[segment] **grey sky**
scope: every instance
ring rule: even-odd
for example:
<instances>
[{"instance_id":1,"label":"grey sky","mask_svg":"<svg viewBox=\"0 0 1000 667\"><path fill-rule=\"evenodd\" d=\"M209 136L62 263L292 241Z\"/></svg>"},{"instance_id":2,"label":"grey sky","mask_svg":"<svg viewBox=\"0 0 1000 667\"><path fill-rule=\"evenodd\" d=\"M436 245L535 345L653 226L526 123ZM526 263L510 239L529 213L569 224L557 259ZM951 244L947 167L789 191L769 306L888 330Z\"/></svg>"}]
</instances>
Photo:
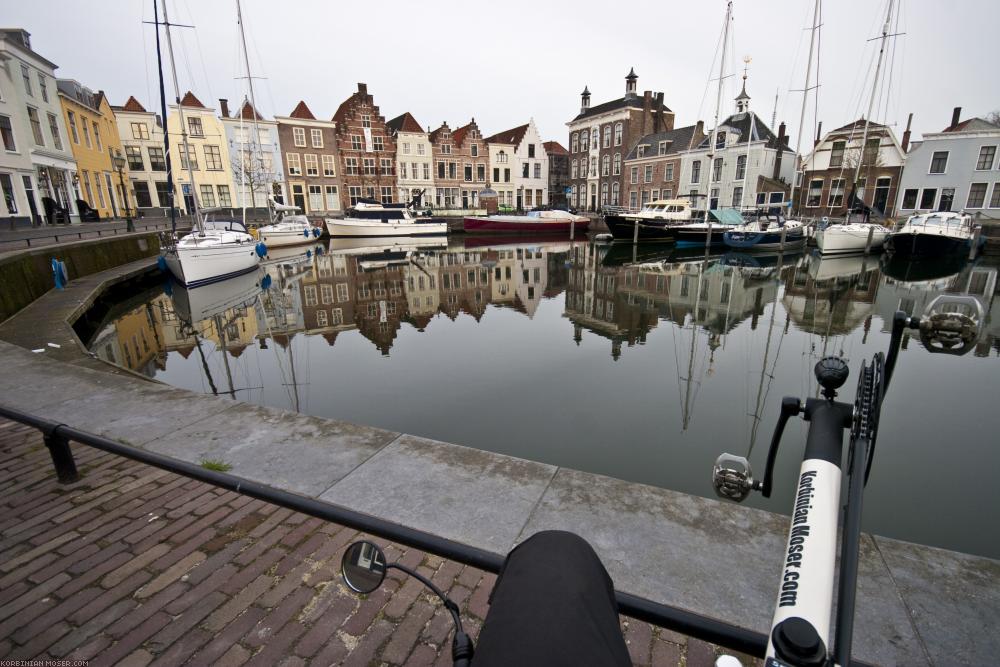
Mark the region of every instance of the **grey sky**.
<instances>
[{"instance_id":1,"label":"grey sky","mask_svg":"<svg viewBox=\"0 0 1000 667\"><path fill-rule=\"evenodd\" d=\"M317 116L329 118L360 81L365 81L387 119L409 110L421 124L432 129L446 119L453 128L474 117L487 135L535 119L544 137L566 143L565 123L578 112L581 89L588 84L595 104L623 95L624 76L633 65L639 76L639 90L662 90L679 126L703 119L710 125L715 103L715 85L705 94L725 10L725 0L667 0L645 3L506 1L502 3L378 1L358 4L349 13L330 0L243 0L254 75L268 77L257 84L258 105L266 116L285 115L303 98ZM963 118L1000 108L1000 77L996 76L995 33L1000 21L998 0L902 0L899 29L907 33L896 42L891 93L873 118L893 124L900 136L909 111L914 113L914 135L947 127L953 106L963 106ZM148 109L158 108L153 28L140 22L152 18L152 0L105 0L85 3L66 0L4 1L3 24L31 31L35 49L60 66L57 76L75 78L93 89L104 89L117 105L133 93ZM734 46L721 114L732 112L744 55L752 56L748 84L753 109L770 123L778 91L777 118L788 123L794 147L800 109L802 87L812 0L734 0ZM829 0L825 3L820 68L819 118L828 130L857 118L866 108L871 67L877 42L866 42L880 32L887 0ZM217 106L217 98L241 99L245 92L237 46L235 0L169 0L172 21L196 24L196 30L175 30L180 86L192 89L206 105ZM811 109L805 122L811 133L814 121Z\"/></svg>"}]
</instances>

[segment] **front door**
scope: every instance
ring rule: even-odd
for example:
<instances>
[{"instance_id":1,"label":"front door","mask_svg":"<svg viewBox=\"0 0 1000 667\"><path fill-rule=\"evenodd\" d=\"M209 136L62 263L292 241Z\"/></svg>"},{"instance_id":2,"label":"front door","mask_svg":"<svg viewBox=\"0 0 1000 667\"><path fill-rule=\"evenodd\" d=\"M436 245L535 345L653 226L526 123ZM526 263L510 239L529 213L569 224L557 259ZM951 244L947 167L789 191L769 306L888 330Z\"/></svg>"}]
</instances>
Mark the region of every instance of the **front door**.
<instances>
[{"instance_id":1,"label":"front door","mask_svg":"<svg viewBox=\"0 0 1000 667\"><path fill-rule=\"evenodd\" d=\"M194 212L194 201L193 192L190 184L182 184L182 192L185 211L191 216Z\"/></svg>"},{"instance_id":2,"label":"front door","mask_svg":"<svg viewBox=\"0 0 1000 667\"><path fill-rule=\"evenodd\" d=\"M41 222L37 208L32 180L29 175L23 175L22 177L26 196L31 214L31 224L34 226L41 224Z\"/></svg>"},{"instance_id":3,"label":"front door","mask_svg":"<svg viewBox=\"0 0 1000 667\"><path fill-rule=\"evenodd\" d=\"M883 178L878 178L876 182L876 186L874 194L873 208L884 214L887 212L888 199L891 182L891 178L885 177Z\"/></svg>"},{"instance_id":4,"label":"front door","mask_svg":"<svg viewBox=\"0 0 1000 667\"><path fill-rule=\"evenodd\" d=\"M293 205L299 208L304 213L306 212L305 199L304 186L301 184L292 184L292 195Z\"/></svg>"}]
</instances>

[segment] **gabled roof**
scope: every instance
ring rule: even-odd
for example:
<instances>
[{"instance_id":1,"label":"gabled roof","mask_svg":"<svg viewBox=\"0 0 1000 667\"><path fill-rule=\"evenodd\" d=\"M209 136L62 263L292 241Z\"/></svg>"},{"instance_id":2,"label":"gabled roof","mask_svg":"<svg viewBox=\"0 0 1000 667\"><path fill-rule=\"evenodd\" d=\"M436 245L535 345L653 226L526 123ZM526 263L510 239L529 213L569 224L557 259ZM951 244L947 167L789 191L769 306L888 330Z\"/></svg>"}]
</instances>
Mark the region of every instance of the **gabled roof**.
<instances>
[{"instance_id":1,"label":"gabled roof","mask_svg":"<svg viewBox=\"0 0 1000 667\"><path fill-rule=\"evenodd\" d=\"M290 115L290 117L304 120L317 120L304 101L300 101L293 110Z\"/></svg>"},{"instance_id":2,"label":"gabled roof","mask_svg":"<svg viewBox=\"0 0 1000 667\"><path fill-rule=\"evenodd\" d=\"M420 125L409 112L406 112L388 121L386 124L390 131L395 134L399 132L418 133L425 133Z\"/></svg>"},{"instance_id":3,"label":"gabled roof","mask_svg":"<svg viewBox=\"0 0 1000 667\"><path fill-rule=\"evenodd\" d=\"M187 91L181 100L181 106L195 108L200 108L204 109L205 107L191 91Z\"/></svg>"},{"instance_id":4,"label":"gabled roof","mask_svg":"<svg viewBox=\"0 0 1000 667\"><path fill-rule=\"evenodd\" d=\"M719 125L719 130L728 132L735 131L738 136L737 144L746 143L749 137L751 141L764 141L767 148L777 149L779 145L778 138L758 115L752 112L744 112L732 115ZM698 144L697 149L708 148L711 141L712 132L708 132L704 140ZM789 149L787 135L784 139L783 148Z\"/></svg>"},{"instance_id":5,"label":"gabled roof","mask_svg":"<svg viewBox=\"0 0 1000 667\"><path fill-rule=\"evenodd\" d=\"M249 101L245 101L235 118L241 118L245 120L254 120L254 116L256 116L256 120L264 120L260 113L255 110Z\"/></svg>"},{"instance_id":6,"label":"gabled roof","mask_svg":"<svg viewBox=\"0 0 1000 667\"><path fill-rule=\"evenodd\" d=\"M555 141L547 141L542 144L547 154L563 155L567 155L570 153L559 142Z\"/></svg>"},{"instance_id":7,"label":"gabled roof","mask_svg":"<svg viewBox=\"0 0 1000 667\"><path fill-rule=\"evenodd\" d=\"M456 146L460 146L464 143L466 136L470 130L474 128L478 130L478 126L473 117L469 123L453 131L452 134Z\"/></svg>"},{"instance_id":8,"label":"gabled roof","mask_svg":"<svg viewBox=\"0 0 1000 667\"><path fill-rule=\"evenodd\" d=\"M429 137L431 142L437 141L439 134L446 130L451 133L450 127L448 125L446 121L441 124L441 126L429 133Z\"/></svg>"},{"instance_id":9,"label":"gabled roof","mask_svg":"<svg viewBox=\"0 0 1000 667\"><path fill-rule=\"evenodd\" d=\"M850 134L858 130L863 131L866 123L865 119L863 117L853 122L829 132L826 136L843 133ZM875 129L882 130L888 128L884 125L870 120L868 123L869 132Z\"/></svg>"},{"instance_id":10,"label":"gabled roof","mask_svg":"<svg viewBox=\"0 0 1000 667\"><path fill-rule=\"evenodd\" d=\"M485 139L486 143L494 143L514 145L519 145L526 133L529 125L525 124L499 133Z\"/></svg>"},{"instance_id":11,"label":"gabled roof","mask_svg":"<svg viewBox=\"0 0 1000 667\"><path fill-rule=\"evenodd\" d=\"M122 110L130 112L145 112L147 111L141 104L134 96L130 96L126 102L121 108Z\"/></svg>"},{"instance_id":12,"label":"gabled roof","mask_svg":"<svg viewBox=\"0 0 1000 667\"><path fill-rule=\"evenodd\" d=\"M647 146L644 158L654 157L658 155L658 146L661 141L669 142L666 148L666 155L676 154L698 145L704 139L704 135L695 135L699 125L692 125L663 132L647 135L641 138L626 156L626 160L638 158L638 148L643 145Z\"/></svg>"},{"instance_id":13,"label":"gabled roof","mask_svg":"<svg viewBox=\"0 0 1000 667\"><path fill-rule=\"evenodd\" d=\"M975 117L958 123L943 130L942 132L957 132L988 131L993 131L1000 130L1000 126L991 123L981 118Z\"/></svg>"},{"instance_id":14,"label":"gabled roof","mask_svg":"<svg viewBox=\"0 0 1000 667\"><path fill-rule=\"evenodd\" d=\"M633 108L642 109L644 100L643 96L628 96L600 104L586 109L576 116L571 122L592 116L624 108ZM671 111L665 104L661 104L659 110L664 112L671 113ZM653 111L657 111L655 96L651 107Z\"/></svg>"}]
</instances>

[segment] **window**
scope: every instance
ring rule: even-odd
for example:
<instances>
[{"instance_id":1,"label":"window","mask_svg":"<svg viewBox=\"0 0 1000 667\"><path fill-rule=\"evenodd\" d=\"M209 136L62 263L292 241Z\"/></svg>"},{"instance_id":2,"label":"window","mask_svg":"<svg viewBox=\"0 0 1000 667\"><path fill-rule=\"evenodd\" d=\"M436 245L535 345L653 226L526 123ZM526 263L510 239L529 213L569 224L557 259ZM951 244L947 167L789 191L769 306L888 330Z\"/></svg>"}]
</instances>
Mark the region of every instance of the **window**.
<instances>
[{"instance_id":1,"label":"window","mask_svg":"<svg viewBox=\"0 0 1000 667\"><path fill-rule=\"evenodd\" d=\"M477 164L477 172L476 176L478 182L484 182L485 180L486 168L484 164Z\"/></svg>"},{"instance_id":2,"label":"window","mask_svg":"<svg viewBox=\"0 0 1000 667\"><path fill-rule=\"evenodd\" d=\"M504 182L508 182L507 183L511 182L511 171L509 168L505 168L504 171Z\"/></svg>"},{"instance_id":3,"label":"window","mask_svg":"<svg viewBox=\"0 0 1000 667\"><path fill-rule=\"evenodd\" d=\"M439 179L444 179L446 176L446 167L445 162L439 160L437 164L438 166L438 173L437 175Z\"/></svg>"},{"instance_id":4,"label":"window","mask_svg":"<svg viewBox=\"0 0 1000 667\"><path fill-rule=\"evenodd\" d=\"M349 297L349 289L347 283L336 283L336 292L337 302L341 303L348 301Z\"/></svg>"},{"instance_id":5,"label":"window","mask_svg":"<svg viewBox=\"0 0 1000 667\"><path fill-rule=\"evenodd\" d=\"M599 131L597 127L593 127L591 134L591 144L593 149L597 150L599 146ZM591 193L593 195L597 193Z\"/></svg>"},{"instance_id":6,"label":"window","mask_svg":"<svg viewBox=\"0 0 1000 667\"><path fill-rule=\"evenodd\" d=\"M616 123L614 131L614 146L622 146L622 136L623 126L621 122Z\"/></svg>"},{"instance_id":7,"label":"window","mask_svg":"<svg viewBox=\"0 0 1000 667\"><path fill-rule=\"evenodd\" d=\"M620 184L617 181L612 183L611 204L615 206L619 205Z\"/></svg>"},{"instance_id":8,"label":"window","mask_svg":"<svg viewBox=\"0 0 1000 667\"><path fill-rule=\"evenodd\" d=\"M349 186L349 202L351 206L355 206L362 197L362 191L360 186Z\"/></svg>"},{"instance_id":9,"label":"window","mask_svg":"<svg viewBox=\"0 0 1000 667\"><path fill-rule=\"evenodd\" d=\"M830 190L828 197L828 206L832 208L842 206L844 198L845 179L841 178L832 179ZM914 200L916 196L914 193Z\"/></svg>"},{"instance_id":10,"label":"window","mask_svg":"<svg viewBox=\"0 0 1000 667\"><path fill-rule=\"evenodd\" d=\"M529 177L530 173L529 171L530 167L529 163L525 162L523 163L522 164L522 177L527 178Z\"/></svg>"},{"instance_id":11,"label":"window","mask_svg":"<svg viewBox=\"0 0 1000 667\"><path fill-rule=\"evenodd\" d=\"M580 138L581 146L580 148L581 152L585 152L589 150L589 138L590 134L589 131L581 131Z\"/></svg>"},{"instance_id":12,"label":"window","mask_svg":"<svg viewBox=\"0 0 1000 667\"><path fill-rule=\"evenodd\" d=\"M992 168L996 153L996 146L983 146L980 151L979 157L977 163L976 170L980 171L993 169Z\"/></svg>"},{"instance_id":13,"label":"window","mask_svg":"<svg viewBox=\"0 0 1000 667\"><path fill-rule=\"evenodd\" d=\"M165 207L169 206L170 197L169 184L167 181L157 181L155 184L159 205Z\"/></svg>"},{"instance_id":14,"label":"window","mask_svg":"<svg viewBox=\"0 0 1000 667\"><path fill-rule=\"evenodd\" d=\"M178 146L178 151L181 161L181 169L188 169L188 157L185 151L183 144ZM191 152L191 170L199 170L197 158L197 154L193 146Z\"/></svg>"},{"instance_id":15,"label":"window","mask_svg":"<svg viewBox=\"0 0 1000 667\"><path fill-rule=\"evenodd\" d=\"M660 199L660 191L656 189L655 188L652 192L652 200L656 201Z\"/></svg>"},{"instance_id":16,"label":"window","mask_svg":"<svg viewBox=\"0 0 1000 667\"><path fill-rule=\"evenodd\" d=\"M153 171L166 171L166 167L163 149L159 147L149 147L148 150L150 165L150 169ZM133 168L130 164L130 169L134 169Z\"/></svg>"},{"instance_id":17,"label":"window","mask_svg":"<svg viewBox=\"0 0 1000 667\"><path fill-rule=\"evenodd\" d=\"M674 165L675 164L671 163L664 166L664 182L668 182L673 180L674 172Z\"/></svg>"},{"instance_id":18,"label":"window","mask_svg":"<svg viewBox=\"0 0 1000 667\"><path fill-rule=\"evenodd\" d=\"M92 126L97 149L99 151L103 153L103 145L98 124L96 122L92 122ZM55 122L55 116L49 113L50 127L54 129L53 134L57 149L61 149L61 146L59 146L57 126Z\"/></svg>"},{"instance_id":19,"label":"window","mask_svg":"<svg viewBox=\"0 0 1000 667\"><path fill-rule=\"evenodd\" d=\"M701 160L696 160L692 162L691 183L699 183L700 181Z\"/></svg>"},{"instance_id":20,"label":"window","mask_svg":"<svg viewBox=\"0 0 1000 667\"><path fill-rule=\"evenodd\" d=\"M425 145L421 143L416 144L417 151L417 155L425 155Z\"/></svg>"},{"instance_id":21,"label":"window","mask_svg":"<svg viewBox=\"0 0 1000 667\"><path fill-rule=\"evenodd\" d=\"M422 166L423 180L430 180L430 164L425 162Z\"/></svg>"},{"instance_id":22,"label":"window","mask_svg":"<svg viewBox=\"0 0 1000 667\"><path fill-rule=\"evenodd\" d=\"M637 146L637 157L640 158L644 157L647 146L645 144L641 144Z\"/></svg>"},{"instance_id":23,"label":"window","mask_svg":"<svg viewBox=\"0 0 1000 667\"><path fill-rule=\"evenodd\" d=\"M721 181L722 172L723 164L723 160L720 156L720 158L715 158L713 165L713 172L712 181L717 182Z\"/></svg>"},{"instance_id":24,"label":"window","mask_svg":"<svg viewBox=\"0 0 1000 667\"><path fill-rule=\"evenodd\" d=\"M846 147L846 141L835 141L832 145L829 167L833 168L842 166Z\"/></svg>"},{"instance_id":25,"label":"window","mask_svg":"<svg viewBox=\"0 0 1000 667\"><path fill-rule=\"evenodd\" d=\"M579 147L578 134L575 132L571 134L570 144L571 142L571 153L575 153L579 151Z\"/></svg>"},{"instance_id":26,"label":"window","mask_svg":"<svg viewBox=\"0 0 1000 667\"><path fill-rule=\"evenodd\" d=\"M305 300L305 306L316 306L318 303L316 285L304 285L303 289Z\"/></svg>"},{"instance_id":27,"label":"window","mask_svg":"<svg viewBox=\"0 0 1000 667\"><path fill-rule=\"evenodd\" d=\"M410 154L410 144L407 142L403 142L402 145L402 153L408 155Z\"/></svg>"},{"instance_id":28,"label":"window","mask_svg":"<svg viewBox=\"0 0 1000 667\"><path fill-rule=\"evenodd\" d=\"M577 160L571 160L571 179L578 179L578 164ZM495 167L494 172L494 181L499 181L499 169Z\"/></svg>"},{"instance_id":29,"label":"window","mask_svg":"<svg viewBox=\"0 0 1000 667\"><path fill-rule=\"evenodd\" d=\"M293 133L293 142L296 147L306 147L305 129L301 127L295 127L292 129Z\"/></svg>"},{"instance_id":30,"label":"window","mask_svg":"<svg viewBox=\"0 0 1000 667\"><path fill-rule=\"evenodd\" d=\"M639 182L639 169L636 165L630 168L630 183L635 184Z\"/></svg>"},{"instance_id":31,"label":"window","mask_svg":"<svg viewBox=\"0 0 1000 667\"><path fill-rule=\"evenodd\" d=\"M363 146L362 141L362 135L351 135L351 149L361 151Z\"/></svg>"},{"instance_id":32,"label":"window","mask_svg":"<svg viewBox=\"0 0 1000 667\"><path fill-rule=\"evenodd\" d=\"M27 110L34 140L37 146L44 146L44 138L43 140L41 125L37 110L32 107L27 107ZM86 130L86 125L83 126Z\"/></svg>"},{"instance_id":33,"label":"window","mask_svg":"<svg viewBox=\"0 0 1000 667\"><path fill-rule=\"evenodd\" d=\"M28 96L33 96L32 88L29 69L25 64L21 64L21 70L25 91Z\"/></svg>"},{"instance_id":34,"label":"window","mask_svg":"<svg viewBox=\"0 0 1000 667\"><path fill-rule=\"evenodd\" d=\"M470 147L470 153L472 157L478 157L478 144L473 143Z\"/></svg>"},{"instance_id":35,"label":"window","mask_svg":"<svg viewBox=\"0 0 1000 667\"><path fill-rule=\"evenodd\" d=\"M601 202L602 206L608 205L608 201L609 192L608 185L606 182L601 184Z\"/></svg>"},{"instance_id":36,"label":"window","mask_svg":"<svg viewBox=\"0 0 1000 667\"><path fill-rule=\"evenodd\" d=\"M901 207L904 210L911 210L915 208L917 199L918 191L917 189L906 189L904 192Z\"/></svg>"},{"instance_id":37,"label":"window","mask_svg":"<svg viewBox=\"0 0 1000 667\"><path fill-rule=\"evenodd\" d=\"M985 202L987 187L987 183L972 183L970 187L966 208L982 208Z\"/></svg>"},{"instance_id":38,"label":"window","mask_svg":"<svg viewBox=\"0 0 1000 667\"><path fill-rule=\"evenodd\" d=\"M442 144L440 148L441 148L441 153L444 154L450 155L451 153L451 148L452 148L450 144Z\"/></svg>"},{"instance_id":39,"label":"window","mask_svg":"<svg viewBox=\"0 0 1000 667\"><path fill-rule=\"evenodd\" d=\"M147 208L152 207L152 201L148 183L144 181L133 181L132 185L135 193L136 205L139 208Z\"/></svg>"},{"instance_id":40,"label":"window","mask_svg":"<svg viewBox=\"0 0 1000 667\"><path fill-rule=\"evenodd\" d=\"M473 179L473 166L470 164L466 164L463 171L464 175L464 180L467 182L471 182Z\"/></svg>"},{"instance_id":41,"label":"window","mask_svg":"<svg viewBox=\"0 0 1000 667\"><path fill-rule=\"evenodd\" d=\"M147 140L149 139L148 127L145 123L137 122L131 122L131 131L134 139ZM75 125L72 112L69 113L71 125L74 125L73 137L75 143L79 143L78 139L76 138Z\"/></svg>"},{"instance_id":42,"label":"window","mask_svg":"<svg viewBox=\"0 0 1000 667\"><path fill-rule=\"evenodd\" d=\"M631 190L629 194L629 208L634 209L638 207L638 194L636 190Z\"/></svg>"},{"instance_id":43,"label":"window","mask_svg":"<svg viewBox=\"0 0 1000 667\"><path fill-rule=\"evenodd\" d=\"M709 204L709 210L717 210L719 206L719 188L712 188L710 193Z\"/></svg>"},{"instance_id":44,"label":"window","mask_svg":"<svg viewBox=\"0 0 1000 667\"><path fill-rule=\"evenodd\" d=\"M371 116L367 114L362 114L362 127L367 128L372 128L371 121Z\"/></svg>"},{"instance_id":45,"label":"window","mask_svg":"<svg viewBox=\"0 0 1000 667\"><path fill-rule=\"evenodd\" d=\"M996 182L993 184L992 195L990 201L989 208L1000 208L1000 182Z\"/></svg>"},{"instance_id":46,"label":"window","mask_svg":"<svg viewBox=\"0 0 1000 667\"><path fill-rule=\"evenodd\" d=\"M807 196L806 205L808 207L816 207L820 206L823 186L824 181L820 179L810 180Z\"/></svg>"},{"instance_id":47,"label":"window","mask_svg":"<svg viewBox=\"0 0 1000 667\"><path fill-rule=\"evenodd\" d=\"M747 155L742 155L737 158L736 172L735 179L738 180L742 180L746 178Z\"/></svg>"},{"instance_id":48,"label":"window","mask_svg":"<svg viewBox=\"0 0 1000 667\"><path fill-rule=\"evenodd\" d=\"M921 192L920 209L933 210L936 199L937 191L933 188L926 188Z\"/></svg>"},{"instance_id":49,"label":"window","mask_svg":"<svg viewBox=\"0 0 1000 667\"><path fill-rule=\"evenodd\" d=\"M949 153L948 151L937 151L933 153L929 173L934 174L944 174L946 170Z\"/></svg>"},{"instance_id":50,"label":"window","mask_svg":"<svg viewBox=\"0 0 1000 667\"><path fill-rule=\"evenodd\" d=\"M644 207L650 200L650 192L647 190L643 190L641 193L641 203Z\"/></svg>"},{"instance_id":51,"label":"window","mask_svg":"<svg viewBox=\"0 0 1000 667\"><path fill-rule=\"evenodd\" d=\"M527 189L524 191L525 197L525 204L527 207L531 207L534 205L533 200L533 194L531 189Z\"/></svg>"},{"instance_id":52,"label":"window","mask_svg":"<svg viewBox=\"0 0 1000 667\"><path fill-rule=\"evenodd\" d=\"M667 152L668 141L658 141L658 155L665 155Z\"/></svg>"},{"instance_id":53,"label":"window","mask_svg":"<svg viewBox=\"0 0 1000 667\"><path fill-rule=\"evenodd\" d=\"M734 208L738 208L742 206L743 186L737 186L733 188L733 193L731 205Z\"/></svg>"},{"instance_id":54,"label":"window","mask_svg":"<svg viewBox=\"0 0 1000 667\"><path fill-rule=\"evenodd\" d=\"M204 137L204 131L201 117L188 117L189 134L194 137Z\"/></svg>"},{"instance_id":55,"label":"window","mask_svg":"<svg viewBox=\"0 0 1000 667\"><path fill-rule=\"evenodd\" d=\"M145 167L142 156L141 149L137 146L125 146L125 153L129 169L137 171L145 171Z\"/></svg>"},{"instance_id":56,"label":"window","mask_svg":"<svg viewBox=\"0 0 1000 667\"><path fill-rule=\"evenodd\" d=\"M308 187L309 207L311 211L323 210L323 198L322 187L318 185L309 185Z\"/></svg>"},{"instance_id":57,"label":"window","mask_svg":"<svg viewBox=\"0 0 1000 667\"><path fill-rule=\"evenodd\" d=\"M286 153L286 162L289 175L299 176L302 175L300 155L297 153ZM349 161L352 158L348 158Z\"/></svg>"},{"instance_id":58,"label":"window","mask_svg":"<svg viewBox=\"0 0 1000 667\"><path fill-rule=\"evenodd\" d=\"M943 188L941 192L941 198L938 207L938 211L951 211L953 205L955 192L955 188Z\"/></svg>"},{"instance_id":59,"label":"window","mask_svg":"<svg viewBox=\"0 0 1000 667\"><path fill-rule=\"evenodd\" d=\"M16 145L11 122L10 117L6 116L0 116L0 136L5 150L13 152L16 151Z\"/></svg>"},{"instance_id":60,"label":"window","mask_svg":"<svg viewBox=\"0 0 1000 667\"><path fill-rule=\"evenodd\" d=\"M602 163L601 170L601 176L608 176L610 172L610 158L607 154L602 158L601 165Z\"/></svg>"},{"instance_id":61,"label":"window","mask_svg":"<svg viewBox=\"0 0 1000 667\"><path fill-rule=\"evenodd\" d=\"M606 148L610 147L611 143L611 126L609 125L604 127L603 134L603 147Z\"/></svg>"},{"instance_id":62,"label":"window","mask_svg":"<svg viewBox=\"0 0 1000 667\"><path fill-rule=\"evenodd\" d=\"M393 160L390 158L381 158L380 162L381 172L382 175L393 175Z\"/></svg>"},{"instance_id":63,"label":"window","mask_svg":"<svg viewBox=\"0 0 1000 667\"><path fill-rule=\"evenodd\" d=\"M612 175L617 176L621 174L621 154L617 152L614 156L612 170Z\"/></svg>"},{"instance_id":64,"label":"window","mask_svg":"<svg viewBox=\"0 0 1000 667\"><path fill-rule=\"evenodd\" d=\"M662 191L662 198L665 199L671 199L673 195L673 190L669 188L664 188Z\"/></svg>"},{"instance_id":65,"label":"window","mask_svg":"<svg viewBox=\"0 0 1000 667\"><path fill-rule=\"evenodd\" d=\"M322 130L315 128L310 129L311 143L312 147L317 148L322 148L324 144Z\"/></svg>"},{"instance_id":66,"label":"window","mask_svg":"<svg viewBox=\"0 0 1000 667\"><path fill-rule=\"evenodd\" d=\"M716 140L715 145L716 149L724 148L726 144L726 132L717 132Z\"/></svg>"},{"instance_id":67,"label":"window","mask_svg":"<svg viewBox=\"0 0 1000 667\"><path fill-rule=\"evenodd\" d=\"M40 73L38 73L38 80L41 96L44 102L49 102L49 95L48 97L46 78Z\"/></svg>"},{"instance_id":68,"label":"window","mask_svg":"<svg viewBox=\"0 0 1000 667\"><path fill-rule=\"evenodd\" d=\"M382 186L381 189L381 201L383 204L392 203L393 201L393 187L389 186Z\"/></svg>"},{"instance_id":69,"label":"window","mask_svg":"<svg viewBox=\"0 0 1000 667\"><path fill-rule=\"evenodd\" d=\"M653 165L646 165L644 168L643 183L651 183L653 178Z\"/></svg>"},{"instance_id":70,"label":"window","mask_svg":"<svg viewBox=\"0 0 1000 667\"><path fill-rule=\"evenodd\" d=\"M223 168L220 149L219 146L209 145L205 145L204 150L206 165L206 169L212 171L221 171Z\"/></svg>"},{"instance_id":71,"label":"window","mask_svg":"<svg viewBox=\"0 0 1000 667\"><path fill-rule=\"evenodd\" d=\"M88 171L84 170L82 173L82 179L84 186L85 199L89 204L93 204L95 200L93 195L90 174ZM99 185L99 179L98 181L98 187Z\"/></svg>"},{"instance_id":72,"label":"window","mask_svg":"<svg viewBox=\"0 0 1000 667\"><path fill-rule=\"evenodd\" d=\"M18 212L13 185L10 175L5 173L0 173L0 189L2 189L4 201L8 212L11 215L16 215Z\"/></svg>"},{"instance_id":73,"label":"window","mask_svg":"<svg viewBox=\"0 0 1000 667\"><path fill-rule=\"evenodd\" d=\"M50 133L52 138L54 147L58 150L62 150L63 147L61 141L57 118L54 114L49 113L47 116L48 117ZM95 122L94 128L96 137L98 137L98 148L102 150L100 142L100 137L97 133L97 126Z\"/></svg>"},{"instance_id":74,"label":"window","mask_svg":"<svg viewBox=\"0 0 1000 667\"><path fill-rule=\"evenodd\" d=\"M347 175L358 175L359 171L357 158L351 157L346 157L345 160L345 170Z\"/></svg>"},{"instance_id":75,"label":"window","mask_svg":"<svg viewBox=\"0 0 1000 667\"><path fill-rule=\"evenodd\" d=\"M376 135L372 137L373 147L373 151L380 152L384 150L384 138L380 135Z\"/></svg>"},{"instance_id":76,"label":"window","mask_svg":"<svg viewBox=\"0 0 1000 667\"><path fill-rule=\"evenodd\" d=\"M224 207L231 207L232 205L231 193L228 185L218 185L217 187L219 199L219 206Z\"/></svg>"},{"instance_id":77,"label":"window","mask_svg":"<svg viewBox=\"0 0 1000 667\"><path fill-rule=\"evenodd\" d=\"M307 176L319 176L318 162L316 154L304 154L305 172Z\"/></svg>"},{"instance_id":78,"label":"window","mask_svg":"<svg viewBox=\"0 0 1000 667\"><path fill-rule=\"evenodd\" d=\"M89 127L85 118L81 116L81 124L84 140L86 145L88 149L92 147L92 143L90 135L90 131Z\"/></svg>"},{"instance_id":79,"label":"window","mask_svg":"<svg viewBox=\"0 0 1000 667\"><path fill-rule=\"evenodd\" d=\"M67 114L69 122L70 133L73 143L78 144L80 143L77 129L76 118L74 112L68 110Z\"/></svg>"},{"instance_id":80,"label":"window","mask_svg":"<svg viewBox=\"0 0 1000 667\"><path fill-rule=\"evenodd\" d=\"M336 177L335 168L335 161L333 155L322 155L323 177Z\"/></svg>"},{"instance_id":81,"label":"window","mask_svg":"<svg viewBox=\"0 0 1000 667\"><path fill-rule=\"evenodd\" d=\"M363 168L363 173L366 175L376 175L376 164L374 158L364 158L362 162Z\"/></svg>"},{"instance_id":82,"label":"window","mask_svg":"<svg viewBox=\"0 0 1000 667\"><path fill-rule=\"evenodd\" d=\"M204 207L215 207L215 194L212 185L200 185L200 191L201 205Z\"/></svg>"},{"instance_id":83,"label":"window","mask_svg":"<svg viewBox=\"0 0 1000 667\"><path fill-rule=\"evenodd\" d=\"M339 195L337 186L333 185L325 185L326 206L326 210L337 210L339 207Z\"/></svg>"}]
</instances>

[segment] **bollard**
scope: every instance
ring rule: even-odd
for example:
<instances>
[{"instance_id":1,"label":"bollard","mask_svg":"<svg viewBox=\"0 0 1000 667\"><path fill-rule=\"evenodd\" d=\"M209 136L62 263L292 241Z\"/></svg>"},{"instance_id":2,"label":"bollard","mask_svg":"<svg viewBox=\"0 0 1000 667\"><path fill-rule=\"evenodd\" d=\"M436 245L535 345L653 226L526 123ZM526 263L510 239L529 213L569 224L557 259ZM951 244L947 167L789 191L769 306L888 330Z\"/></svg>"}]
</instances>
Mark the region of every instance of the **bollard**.
<instances>
[{"instance_id":1,"label":"bollard","mask_svg":"<svg viewBox=\"0 0 1000 667\"><path fill-rule=\"evenodd\" d=\"M974 259L977 253L980 238L982 231L982 227L980 226L975 228L972 236L970 249L968 257L969 261L970 260ZM995 188L998 186L994 186Z\"/></svg>"},{"instance_id":2,"label":"bollard","mask_svg":"<svg viewBox=\"0 0 1000 667\"><path fill-rule=\"evenodd\" d=\"M634 224L633 244L637 244L638 240L639 230L639 221L635 219Z\"/></svg>"},{"instance_id":3,"label":"bollard","mask_svg":"<svg viewBox=\"0 0 1000 667\"><path fill-rule=\"evenodd\" d=\"M780 239L780 250L784 251L787 229L784 225L781 230Z\"/></svg>"},{"instance_id":4,"label":"bollard","mask_svg":"<svg viewBox=\"0 0 1000 667\"><path fill-rule=\"evenodd\" d=\"M57 434L58 425L49 432L44 434L43 438L46 446L49 450L60 483L67 484L77 481L79 477L68 439Z\"/></svg>"},{"instance_id":5,"label":"bollard","mask_svg":"<svg viewBox=\"0 0 1000 667\"><path fill-rule=\"evenodd\" d=\"M874 231L874 226L869 226L869 230L866 243L864 250L864 254L868 255L870 252L872 244Z\"/></svg>"}]
</instances>

